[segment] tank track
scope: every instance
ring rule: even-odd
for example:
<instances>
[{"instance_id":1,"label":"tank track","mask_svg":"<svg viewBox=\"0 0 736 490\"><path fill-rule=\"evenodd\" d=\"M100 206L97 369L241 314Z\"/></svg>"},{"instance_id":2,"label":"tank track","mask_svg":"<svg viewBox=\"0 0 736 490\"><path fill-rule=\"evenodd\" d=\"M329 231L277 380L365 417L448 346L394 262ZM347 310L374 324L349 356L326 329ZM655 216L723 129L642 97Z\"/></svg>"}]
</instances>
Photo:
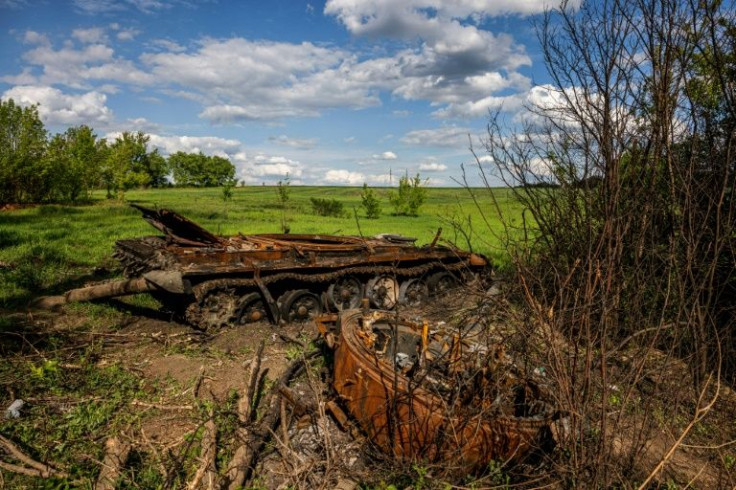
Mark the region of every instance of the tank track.
<instances>
[{"instance_id":1,"label":"tank track","mask_svg":"<svg viewBox=\"0 0 736 490\"><path fill-rule=\"evenodd\" d=\"M445 264L441 262L431 262L423 265L407 268L400 268L392 266L364 266L341 269L336 271L318 274L283 273L271 275L261 279L262 283L266 285L285 280L292 280L301 282L324 283L333 281L340 277L350 275L373 275L386 274L404 277L414 277L422 275L434 269L448 271L455 271L467 268L467 263L459 262L455 264ZM196 298L200 300L213 291L247 287L259 287L256 278L247 279L223 278L206 281L194 287L193 291Z\"/></svg>"},{"instance_id":2,"label":"tank track","mask_svg":"<svg viewBox=\"0 0 736 490\"><path fill-rule=\"evenodd\" d=\"M195 300L186 307L185 318L187 322L203 330L220 327L231 323L237 319L239 291L250 288L258 291L261 287L283 281L291 281L300 283L327 284L345 276L356 275L388 275L406 278L419 277L432 271L455 272L467 268L468 264L462 261L449 265L439 261L435 261L413 267L403 268L392 266L362 266L347 268L319 274L307 274L291 272L270 275L259 279L255 278L232 278L214 279L203 282L193 287L193 291Z\"/></svg>"},{"instance_id":3,"label":"tank track","mask_svg":"<svg viewBox=\"0 0 736 490\"><path fill-rule=\"evenodd\" d=\"M122 240L118 242L113 252L113 257L119 261L123 268L123 275L128 278L137 277L153 270L162 268L160 253L157 251L165 244L164 240L158 237L146 237L139 240Z\"/></svg>"}]
</instances>

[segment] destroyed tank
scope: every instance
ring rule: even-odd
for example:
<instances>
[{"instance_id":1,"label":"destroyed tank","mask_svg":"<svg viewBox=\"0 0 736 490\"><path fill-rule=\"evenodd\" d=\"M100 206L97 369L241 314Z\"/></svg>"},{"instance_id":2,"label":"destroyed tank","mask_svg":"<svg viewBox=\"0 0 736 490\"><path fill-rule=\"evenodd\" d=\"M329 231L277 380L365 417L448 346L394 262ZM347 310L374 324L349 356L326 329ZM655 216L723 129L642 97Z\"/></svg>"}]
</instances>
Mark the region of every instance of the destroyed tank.
<instances>
[{"instance_id":1,"label":"destroyed tank","mask_svg":"<svg viewBox=\"0 0 736 490\"><path fill-rule=\"evenodd\" d=\"M552 393L546 387L544 377L525 373L525 369L506 354L504 344L481 341L477 325L434 323L416 317L412 319L390 311L355 309L317 316L315 322L328 347L334 351L332 385L343 404L376 446L399 461L428 463L462 475L486 471L493 460L508 464L521 462L534 451L552 449L556 443L552 435L551 426L566 415L555 409Z\"/></svg>"},{"instance_id":2,"label":"destroyed tank","mask_svg":"<svg viewBox=\"0 0 736 490\"><path fill-rule=\"evenodd\" d=\"M392 234L372 237L289 234L238 235L227 237L216 236L181 215L166 209L155 210L133 204L162 235L116 241L114 255L121 263L128 280L109 285L104 289L87 288L68 292L63 302L83 300L149 291L166 308L196 327L210 330L230 324L245 324L267 319L274 323L306 321L327 309L340 311L357 307L365 296L375 308L393 309L398 303L416 307L430 297L490 271L489 261L481 255L438 244L440 229L431 244L420 247L414 245L415 239Z\"/></svg>"}]
</instances>

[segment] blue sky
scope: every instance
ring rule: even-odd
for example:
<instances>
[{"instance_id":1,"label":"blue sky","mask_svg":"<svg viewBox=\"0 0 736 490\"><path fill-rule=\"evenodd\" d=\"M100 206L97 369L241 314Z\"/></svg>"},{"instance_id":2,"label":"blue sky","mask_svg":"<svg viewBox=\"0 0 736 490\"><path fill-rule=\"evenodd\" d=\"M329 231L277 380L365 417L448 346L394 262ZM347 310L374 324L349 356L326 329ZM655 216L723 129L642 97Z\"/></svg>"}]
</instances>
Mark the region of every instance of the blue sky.
<instances>
[{"instance_id":1,"label":"blue sky","mask_svg":"<svg viewBox=\"0 0 736 490\"><path fill-rule=\"evenodd\" d=\"M93 127L99 136L111 137L125 130L143 130L164 155L180 150L227 156L238 168L238 178L252 184L276 182L288 173L294 184L385 185L398 174L419 172L433 185L454 185L461 176L460 164L473 164L468 138L478 150L490 110L503 110L511 120L523 118L525 105L549 98L547 79L532 24L549 0L337 0L319 1L135 0L0 0L0 97L25 104L36 103L47 127L53 134L82 123Z\"/></svg>"}]
</instances>

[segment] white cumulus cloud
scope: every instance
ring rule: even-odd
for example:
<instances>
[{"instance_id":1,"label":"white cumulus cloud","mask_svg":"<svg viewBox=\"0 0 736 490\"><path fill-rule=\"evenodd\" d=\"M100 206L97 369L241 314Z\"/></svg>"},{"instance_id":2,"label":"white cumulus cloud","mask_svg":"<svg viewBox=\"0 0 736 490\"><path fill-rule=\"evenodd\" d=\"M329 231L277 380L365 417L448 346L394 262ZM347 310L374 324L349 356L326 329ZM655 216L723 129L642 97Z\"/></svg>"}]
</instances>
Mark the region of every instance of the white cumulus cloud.
<instances>
[{"instance_id":1,"label":"white cumulus cloud","mask_svg":"<svg viewBox=\"0 0 736 490\"><path fill-rule=\"evenodd\" d=\"M420 164L419 169L420 171L429 172L439 172L447 170L447 165L443 164L433 161L428 161Z\"/></svg>"},{"instance_id":2,"label":"white cumulus cloud","mask_svg":"<svg viewBox=\"0 0 736 490\"><path fill-rule=\"evenodd\" d=\"M46 45L50 44L48 37L44 34L39 33L31 30L28 30L24 32L23 42L27 44L39 44Z\"/></svg>"},{"instance_id":3,"label":"white cumulus cloud","mask_svg":"<svg viewBox=\"0 0 736 490\"><path fill-rule=\"evenodd\" d=\"M73 125L86 124L91 126L98 125L103 127L113 121L113 112L106 106L107 98L105 94L94 91L81 94L66 94L56 88L45 86L26 85L13 87L5 92L1 98L6 99L12 98L16 103L23 105L39 104L38 111L43 121L48 124Z\"/></svg>"},{"instance_id":4,"label":"white cumulus cloud","mask_svg":"<svg viewBox=\"0 0 736 490\"><path fill-rule=\"evenodd\" d=\"M61 84L76 88L87 88L90 84L103 81L114 81L139 85L147 85L154 81L152 75L138 68L133 61L116 56L113 48L103 43L90 43L77 48L67 43L61 49L56 49L50 44L40 44L23 54L23 60L30 65L42 68L42 73L36 77L33 83L43 85L56 85ZM83 38L93 39L94 35L86 31L77 34ZM10 77L3 77L6 81Z\"/></svg>"},{"instance_id":5,"label":"white cumulus cloud","mask_svg":"<svg viewBox=\"0 0 736 490\"><path fill-rule=\"evenodd\" d=\"M256 153L252 155L247 154L244 150L233 155L232 161L236 166L241 179L250 184L254 184L262 182L274 182L289 177L293 183L300 183L299 178L303 176L305 170L302 162L279 155L271 155L263 153Z\"/></svg>"},{"instance_id":6,"label":"white cumulus cloud","mask_svg":"<svg viewBox=\"0 0 736 490\"><path fill-rule=\"evenodd\" d=\"M213 136L180 136L182 135L171 136L151 134L149 144L160 149L162 153L168 155L180 151L188 153L196 153L201 152L208 155L229 155L234 154L241 150L242 144L239 140L229 139Z\"/></svg>"},{"instance_id":7,"label":"white cumulus cloud","mask_svg":"<svg viewBox=\"0 0 736 490\"><path fill-rule=\"evenodd\" d=\"M74 29L72 32L72 37L85 44L104 43L106 42L108 38L104 29L99 27L92 27L94 28L80 29Z\"/></svg>"},{"instance_id":8,"label":"white cumulus cloud","mask_svg":"<svg viewBox=\"0 0 736 490\"><path fill-rule=\"evenodd\" d=\"M403 143L414 146L441 147L467 148L469 143L468 135L473 132L472 129L459 127L442 127L442 128L418 130L411 131L404 135L401 139Z\"/></svg>"},{"instance_id":9,"label":"white cumulus cloud","mask_svg":"<svg viewBox=\"0 0 736 490\"><path fill-rule=\"evenodd\" d=\"M372 159L377 160L395 160L398 158L397 154L391 151L385 151L385 152L378 154L374 154L372 155Z\"/></svg>"},{"instance_id":10,"label":"white cumulus cloud","mask_svg":"<svg viewBox=\"0 0 736 490\"><path fill-rule=\"evenodd\" d=\"M324 182L331 184L338 185L358 186L367 183L373 185L384 185L388 184L391 178L389 174L365 174L361 172L352 171L344 169L329 169L324 176Z\"/></svg>"}]
</instances>

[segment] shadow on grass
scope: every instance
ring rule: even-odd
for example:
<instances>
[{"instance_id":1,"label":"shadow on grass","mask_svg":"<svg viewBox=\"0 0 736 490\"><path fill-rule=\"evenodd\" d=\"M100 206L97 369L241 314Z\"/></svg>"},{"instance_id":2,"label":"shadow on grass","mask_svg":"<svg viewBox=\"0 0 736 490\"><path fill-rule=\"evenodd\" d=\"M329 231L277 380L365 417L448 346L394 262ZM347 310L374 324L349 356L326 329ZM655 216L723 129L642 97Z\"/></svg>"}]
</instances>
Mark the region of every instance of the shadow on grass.
<instances>
[{"instance_id":1,"label":"shadow on grass","mask_svg":"<svg viewBox=\"0 0 736 490\"><path fill-rule=\"evenodd\" d=\"M140 216L139 212L128 206L100 206L80 204L75 206L69 205L43 205L35 207L30 210L4 211L0 212L0 225L13 226L25 226L32 227L37 224L52 225L54 218L62 219L73 217L75 222L81 222L99 223L100 220L123 216L133 219Z\"/></svg>"},{"instance_id":2,"label":"shadow on grass","mask_svg":"<svg viewBox=\"0 0 736 490\"><path fill-rule=\"evenodd\" d=\"M14 231L8 230L0 230L0 248L10 247L18 245L22 242L22 238L20 234Z\"/></svg>"},{"instance_id":3,"label":"shadow on grass","mask_svg":"<svg viewBox=\"0 0 736 490\"><path fill-rule=\"evenodd\" d=\"M174 314L169 312L156 309L151 307L131 304L123 301L119 298L109 298L96 301L95 303L106 304L120 311L128 313L132 315L167 322L178 322Z\"/></svg>"},{"instance_id":4,"label":"shadow on grass","mask_svg":"<svg viewBox=\"0 0 736 490\"><path fill-rule=\"evenodd\" d=\"M71 289L83 287L93 282L99 282L115 278L116 274L112 271L106 271L99 273L90 273L78 276L70 277L64 280L56 282L49 286L44 287L42 283L45 272L45 267L52 267L42 262L38 264L31 264L25 263L12 269L0 270L0 286L14 286L18 292L9 294L0 302L0 307L15 310L20 310L28 308L34 300L42 296L60 295Z\"/></svg>"},{"instance_id":5,"label":"shadow on grass","mask_svg":"<svg viewBox=\"0 0 736 490\"><path fill-rule=\"evenodd\" d=\"M50 330L40 327L36 322L30 322L27 316L9 314L0 317L0 357L6 358L15 355L40 355L41 352L48 353L59 350L80 349L86 348L87 341L80 339L78 335L73 332Z\"/></svg>"}]
</instances>

